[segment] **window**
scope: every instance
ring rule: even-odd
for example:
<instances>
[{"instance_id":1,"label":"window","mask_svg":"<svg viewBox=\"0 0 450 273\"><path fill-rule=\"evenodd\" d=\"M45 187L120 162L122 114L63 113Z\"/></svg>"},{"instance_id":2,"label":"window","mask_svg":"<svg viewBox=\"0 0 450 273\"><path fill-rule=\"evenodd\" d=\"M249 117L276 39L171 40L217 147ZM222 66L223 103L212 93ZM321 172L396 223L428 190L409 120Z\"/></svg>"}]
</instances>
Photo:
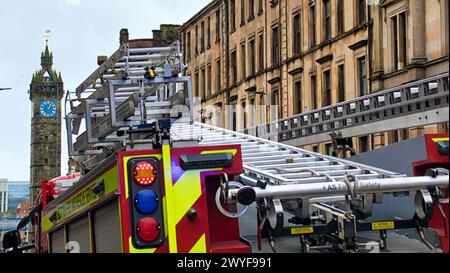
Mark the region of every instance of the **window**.
<instances>
[{"instance_id":1,"label":"window","mask_svg":"<svg viewBox=\"0 0 450 273\"><path fill-rule=\"evenodd\" d=\"M231 80L232 84L237 84L237 56L236 51L233 51L231 54L231 70L232 78Z\"/></svg>"},{"instance_id":2,"label":"window","mask_svg":"<svg viewBox=\"0 0 450 273\"><path fill-rule=\"evenodd\" d=\"M208 98L212 92L212 72L211 65L209 62L207 69L207 85L206 98Z\"/></svg>"},{"instance_id":3,"label":"window","mask_svg":"<svg viewBox=\"0 0 450 273\"><path fill-rule=\"evenodd\" d=\"M329 0L323 0L324 10L324 15L323 13L324 19L324 40L326 41L331 40L331 1Z\"/></svg>"},{"instance_id":4,"label":"window","mask_svg":"<svg viewBox=\"0 0 450 273\"><path fill-rule=\"evenodd\" d=\"M357 62L358 66L358 80L359 92L359 96L364 96L367 94L366 85L366 62L365 57L360 57L362 58L358 58Z\"/></svg>"},{"instance_id":5,"label":"window","mask_svg":"<svg viewBox=\"0 0 450 273\"><path fill-rule=\"evenodd\" d=\"M215 104L216 109L215 114L215 126L221 127L222 125L222 106L221 104L217 104L216 106Z\"/></svg>"},{"instance_id":6,"label":"window","mask_svg":"<svg viewBox=\"0 0 450 273\"><path fill-rule=\"evenodd\" d=\"M393 43L393 62L394 70L398 70L399 69L398 54L398 32L397 19L396 17L392 17L391 20L392 25Z\"/></svg>"},{"instance_id":7,"label":"window","mask_svg":"<svg viewBox=\"0 0 450 273\"><path fill-rule=\"evenodd\" d=\"M232 122L231 126L230 126L233 131L237 131L237 112L236 114L237 109L236 105L236 101L229 103L233 106L232 109L232 117L231 122Z\"/></svg>"},{"instance_id":8,"label":"window","mask_svg":"<svg viewBox=\"0 0 450 273\"><path fill-rule=\"evenodd\" d=\"M328 143L326 144L325 145L325 154L329 156L333 156L333 151L332 147L333 147L332 143Z\"/></svg>"},{"instance_id":9,"label":"window","mask_svg":"<svg viewBox=\"0 0 450 273\"><path fill-rule=\"evenodd\" d=\"M403 67L406 66L407 62L407 47L406 49L407 41L407 29L406 14L402 12L399 16L400 30L400 34L399 32L400 40L399 38L400 45L399 45L401 61Z\"/></svg>"},{"instance_id":10,"label":"window","mask_svg":"<svg viewBox=\"0 0 450 273\"><path fill-rule=\"evenodd\" d=\"M231 26L231 32L234 32L236 29L236 0L231 0L230 7L230 14L231 20L230 18Z\"/></svg>"},{"instance_id":11,"label":"window","mask_svg":"<svg viewBox=\"0 0 450 273\"><path fill-rule=\"evenodd\" d=\"M185 63L187 63L187 53L186 55L187 51L186 53L187 47L187 35L185 32L183 35L183 55L185 59L184 60Z\"/></svg>"},{"instance_id":12,"label":"window","mask_svg":"<svg viewBox=\"0 0 450 273\"><path fill-rule=\"evenodd\" d=\"M259 98L259 124L261 125L265 123L265 119L264 110L266 104L264 98L265 98L262 94Z\"/></svg>"},{"instance_id":13,"label":"window","mask_svg":"<svg viewBox=\"0 0 450 273\"><path fill-rule=\"evenodd\" d=\"M338 34L342 34L344 31L344 0L338 0L337 5L337 30Z\"/></svg>"},{"instance_id":14,"label":"window","mask_svg":"<svg viewBox=\"0 0 450 273\"><path fill-rule=\"evenodd\" d=\"M216 11L216 41L217 43L220 42L220 34L221 30L220 27L220 9Z\"/></svg>"},{"instance_id":15,"label":"window","mask_svg":"<svg viewBox=\"0 0 450 273\"><path fill-rule=\"evenodd\" d=\"M221 91L221 62L219 58L216 62L216 91L219 92Z\"/></svg>"},{"instance_id":16,"label":"window","mask_svg":"<svg viewBox=\"0 0 450 273\"><path fill-rule=\"evenodd\" d=\"M255 99L253 98L251 99L250 100L249 111L248 111L250 114L250 125L248 126L253 127L256 125L255 106Z\"/></svg>"},{"instance_id":17,"label":"window","mask_svg":"<svg viewBox=\"0 0 450 273\"><path fill-rule=\"evenodd\" d=\"M401 139L401 140L405 140L409 139L409 129L403 129L399 131L399 132Z\"/></svg>"},{"instance_id":18,"label":"window","mask_svg":"<svg viewBox=\"0 0 450 273\"><path fill-rule=\"evenodd\" d=\"M311 6L310 9L310 23L309 21L310 28L309 33L310 43L310 47L314 47L316 44L316 21L315 10L315 6Z\"/></svg>"},{"instance_id":19,"label":"window","mask_svg":"<svg viewBox=\"0 0 450 273\"><path fill-rule=\"evenodd\" d=\"M250 67L250 74L251 76L255 75L255 43L254 39L253 39L249 41L249 53L250 63L249 61Z\"/></svg>"},{"instance_id":20,"label":"window","mask_svg":"<svg viewBox=\"0 0 450 273\"><path fill-rule=\"evenodd\" d=\"M366 0L357 0L358 5L357 9L358 19L358 23L361 24L365 23L366 19L366 10L365 12L366 6Z\"/></svg>"},{"instance_id":21,"label":"window","mask_svg":"<svg viewBox=\"0 0 450 273\"><path fill-rule=\"evenodd\" d=\"M264 50L264 34L262 33L260 34L259 35L258 41L259 49L259 57L258 62L259 68L258 66L260 72L264 70L264 57L265 59Z\"/></svg>"},{"instance_id":22,"label":"window","mask_svg":"<svg viewBox=\"0 0 450 273\"><path fill-rule=\"evenodd\" d=\"M246 104L244 100L241 104L242 110L241 108L243 119L242 129L243 128L247 128L247 117Z\"/></svg>"},{"instance_id":23,"label":"window","mask_svg":"<svg viewBox=\"0 0 450 273\"><path fill-rule=\"evenodd\" d=\"M279 64L279 57L280 52L279 43L279 35L278 26L277 26L272 29L272 64L275 65Z\"/></svg>"},{"instance_id":24,"label":"window","mask_svg":"<svg viewBox=\"0 0 450 273\"><path fill-rule=\"evenodd\" d=\"M194 92L197 97L198 97L200 93L199 86L199 73L197 70L195 73L195 88Z\"/></svg>"},{"instance_id":25,"label":"window","mask_svg":"<svg viewBox=\"0 0 450 273\"><path fill-rule=\"evenodd\" d=\"M331 105L332 101L331 96L331 79L330 70L323 72L323 90L322 107L325 107Z\"/></svg>"},{"instance_id":26,"label":"window","mask_svg":"<svg viewBox=\"0 0 450 273\"><path fill-rule=\"evenodd\" d=\"M311 102L313 110L318 108L317 102L316 85L316 76L314 75L315 76L311 76Z\"/></svg>"},{"instance_id":27,"label":"window","mask_svg":"<svg viewBox=\"0 0 450 273\"><path fill-rule=\"evenodd\" d=\"M293 21L293 30L294 34L293 45L293 54L295 55L299 55L301 52L301 18L300 14L298 14L294 16Z\"/></svg>"},{"instance_id":28,"label":"window","mask_svg":"<svg viewBox=\"0 0 450 273\"><path fill-rule=\"evenodd\" d=\"M254 10L254 0L249 0L249 20L255 19L253 18L255 17Z\"/></svg>"},{"instance_id":29,"label":"window","mask_svg":"<svg viewBox=\"0 0 450 273\"><path fill-rule=\"evenodd\" d=\"M301 114L302 112L302 90L301 83L302 82L298 81L294 83L295 92L294 111L295 114Z\"/></svg>"},{"instance_id":30,"label":"window","mask_svg":"<svg viewBox=\"0 0 450 273\"><path fill-rule=\"evenodd\" d=\"M344 65L339 65L338 68L338 101L340 102L344 102L345 100L345 74Z\"/></svg>"},{"instance_id":31,"label":"window","mask_svg":"<svg viewBox=\"0 0 450 273\"><path fill-rule=\"evenodd\" d=\"M195 54L197 55L199 50L199 46L198 41L199 37L198 36L198 26L196 26L195 31Z\"/></svg>"},{"instance_id":32,"label":"window","mask_svg":"<svg viewBox=\"0 0 450 273\"><path fill-rule=\"evenodd\" d=\"M205 49L205 24L203 20L201 23L201 39L200 41L201 51L202 53Z\"/></svg>"},{"instance_id":33,"label":"window","mask_svg":"<svg viewBox=\"0 0 450 273\"><path fill-rule=\"evenodd\" d=\"M190 60L191 58L191 34L189 31L187 34L187 60Z\"/></svg>"},{"instance_id":34,"label":"window","mask_svg":"<svg viewBox=\"0 0 450 273\"><path fill-rule=\"evenodd\" d=\"M258 14L261 15L263 12L263 5L264 1L263 0L259 0Z\"/></svg>"},{"instance_id":35,"label":"window","mask_svg":"<svg viewBox=\"0 0 450 273\"><path fill-rule=\"evenodd\" d=\"M363 136L365 137L360 137L359 140L359 153L364 153L369 151L369 140L368 136Z\"/></svg>"},{"instance_id":36,"label":"window","mask_svg":"<svg viewBox=\"0 0 450 273\"><path fill-rule=\"evenodd\" d=\"M211 22L210 17L208 17L207 32L207 48L210 48L211 46Z\"/></svg>"},{"instance_id":37,"label":"window","mask_svg":"<svg viewBox=\"0 0 450 273\"><path fill-rule=\"evenodd\" d=\"M240 25L243 26L245 23L245 0L241 0L241 21Z\"/></svg>"},{"instance_id":38,"label":"window","mask_svg":"<svg viewBox=\"0 0 450 273\"><path fill-rule=\"evenodd\" d=\"M241 72L242 80L245 80L246 78L246 48L245 43L242 43L241 46Z\"/></svg>"},{"instance_id":39,"label":"window","mask_svg":"<svg viewBox=\"0 0 450 273\"><path fill-rule=\"evenodd\" d=\"M206 99L206 76L205 69L204 66L201 70L201 97L203 100Z\"/></svg>"},{"instance_id":40,"label":"window","mask_svg":"<svg viewBox=\"0 0 450 273\"><path fill-rule=\"evenodd\" d=\"M277 113L274 116L274 118L279 119L283 118L282 117L282 106L280 102L280 95L278 90L274 90L272 93L272 106L276 106Z\"/></svg>"},{"instance_id":41,"label":"window","mask_svg":"<svg viewBox=\"0 0 450 273\"><path fill-rule=\"evenodd\" d=\"M388 132L388 143L391 144L399 142L399 137L398 132L399 131L396 130Z\"/></svg>"},{"instance_id":42,"label":"window","mask_svg":"<svg viewBox=\"0 0 450 273\"><path fill-rule=\"evenodd\" d=\"M316 145L312 147L313 152L315 153L319 153L319 146Z\"/></svg>"},{"instance_id":43,"label":"window","mask_svg":"<svg viewBox=\"0 0 450 273\"><path fill-rule=\"evenodd\" d=\"M392 34L393 39L392 40L392 46L393 66L394 70L402 69L406 66L407 62L407 47L406 49L407 41L407 25L405 12L398 15L391 18Z\"/></svg>"}]
</instances>

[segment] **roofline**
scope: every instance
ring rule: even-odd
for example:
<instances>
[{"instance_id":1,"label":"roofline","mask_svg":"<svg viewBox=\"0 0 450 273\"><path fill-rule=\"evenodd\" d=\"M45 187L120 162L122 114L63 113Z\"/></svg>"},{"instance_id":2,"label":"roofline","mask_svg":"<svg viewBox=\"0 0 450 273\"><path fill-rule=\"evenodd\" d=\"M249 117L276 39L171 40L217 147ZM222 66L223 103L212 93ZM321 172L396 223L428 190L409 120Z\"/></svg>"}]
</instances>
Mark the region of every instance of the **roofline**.
<instances>
[{"instance_id":1,"label":"roofline","mask_svg":"<svg viewBox=\"0 0 450 273\"><path fill-rule=\"evenodd\" d=\"M217 4L220 4L221 0L212 0L209 4L202 9L186 22L180 26L179 30L182 31L194 22L201 16L208 11L213 8L216 7Z\"/></svg>"}]
</instances>

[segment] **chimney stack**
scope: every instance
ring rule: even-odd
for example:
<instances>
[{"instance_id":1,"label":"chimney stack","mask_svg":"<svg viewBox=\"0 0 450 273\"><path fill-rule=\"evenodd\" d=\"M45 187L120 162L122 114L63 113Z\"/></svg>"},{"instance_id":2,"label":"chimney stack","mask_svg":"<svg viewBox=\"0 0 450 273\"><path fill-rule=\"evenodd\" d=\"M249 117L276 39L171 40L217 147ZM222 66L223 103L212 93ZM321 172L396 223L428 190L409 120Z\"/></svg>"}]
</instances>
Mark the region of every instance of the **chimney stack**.
<instances>
[{"instance_id":1,"label":"chimney stack","mask_svg":"<svg viewBox=\"0 0 450 273\"><path fill-rule=\"evenodd\" d=\"M129 36L128 29L124 28L120 30L120 43L121 45L128 42L129 40Z\"/></svg>"}]
</instances>

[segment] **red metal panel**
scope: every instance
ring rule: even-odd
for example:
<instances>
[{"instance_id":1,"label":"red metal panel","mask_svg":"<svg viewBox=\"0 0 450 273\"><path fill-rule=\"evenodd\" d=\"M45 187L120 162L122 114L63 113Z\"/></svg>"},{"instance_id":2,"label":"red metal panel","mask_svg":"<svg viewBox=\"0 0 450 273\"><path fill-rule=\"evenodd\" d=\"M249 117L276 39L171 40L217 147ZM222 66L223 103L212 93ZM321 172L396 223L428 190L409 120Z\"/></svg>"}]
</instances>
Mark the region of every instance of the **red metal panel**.
<instances>
[{"instance_id":1,"label":"red metal panel","mask_svg":"<svg viewBox=\"0 0 450 273\"><path fill-rule=\"evenodd\" d=\"M447 138L450 136L447 134L430 134L424 136L425 140L427 155L427 159L413 163L414 175L417 176L421 176L425 175L426 170L433 168L442 168L449 169L449 159L447 155L443 155L438 152L437 148L437 144L433 139L443 138ZM449 253L449 225L448 221L449 213L449 202L448 204L449 192L447 188L444 192L445 198L447 198L447 203L441 204L445 217L443 217L440 211L437 206L434 207L433 216L429 223L429 228L434 230L438 232L440 239L442 248L444 253Z\"/></svg>"}]
</instances>

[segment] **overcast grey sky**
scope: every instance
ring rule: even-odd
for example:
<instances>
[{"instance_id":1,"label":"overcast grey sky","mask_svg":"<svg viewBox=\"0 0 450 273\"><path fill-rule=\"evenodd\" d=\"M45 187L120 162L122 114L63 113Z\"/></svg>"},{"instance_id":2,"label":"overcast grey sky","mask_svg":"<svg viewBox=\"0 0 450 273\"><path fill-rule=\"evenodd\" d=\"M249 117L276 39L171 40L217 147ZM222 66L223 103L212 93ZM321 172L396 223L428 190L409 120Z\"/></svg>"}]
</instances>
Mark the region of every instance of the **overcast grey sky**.
<instances>
[{"instance_id":1,"label":"overcast grey sky","mask_svg":"<svg viewBox=\"0 0 450 273\"><path fill-rule=\"evenodd\" d=\"M0 91L0 178L7 178L11 181L15 180L28 181L30 173L30 141L31 105L28 94L29 86L33 73L40 68L40 55L46 45L43 36L45 28L51 28L49 47L54 56L54 68L62 73L65 90L73 90L97 67L96 60L97 55L110 55L118 48L120 28L129 28L130 39L149 38L153 29L158 29L161 23L182 24L210 2L210 0L31 0L0 0L0 87L12 87L13 91ZM62 173L67 173L67 150L65 125L62 129L63 142L62 147Z\"/></svg>"}]
</instances>

